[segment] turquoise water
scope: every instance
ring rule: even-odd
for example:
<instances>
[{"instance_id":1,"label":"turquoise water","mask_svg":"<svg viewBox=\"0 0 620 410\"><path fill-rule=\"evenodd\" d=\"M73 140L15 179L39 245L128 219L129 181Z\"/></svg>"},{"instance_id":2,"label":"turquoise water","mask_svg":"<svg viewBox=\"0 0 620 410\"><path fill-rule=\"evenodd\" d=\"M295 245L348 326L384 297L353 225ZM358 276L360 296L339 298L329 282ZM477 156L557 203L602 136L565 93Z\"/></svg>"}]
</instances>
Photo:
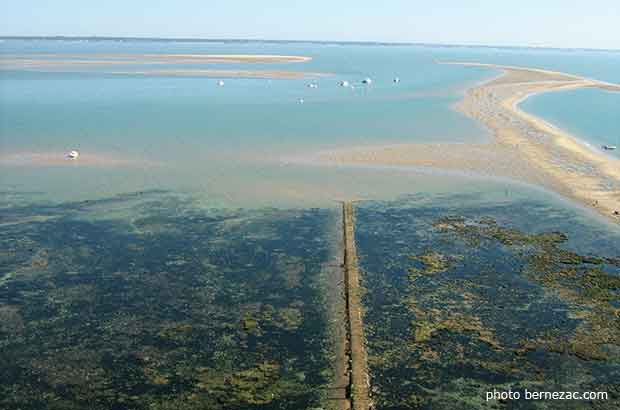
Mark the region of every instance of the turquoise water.
<instances>
[{"instance_id":1,"label":"turquoise water","mask_svg":"<svg viewBox=\"0 0 620 410\"><path fill-rule=\"evenodd\" d=\"M616 256L619 227L545 190L502 179L401 168L296 165L286 158L335 147L402 142L478 142L490 139L487 131L451 109L466 87L497 74L494 70L435 64L435 60L465 60L544 67L614 81L617 55L586 52L443 47L240 43L6 41L0 44L2 59L48 53L47 59L92 58L99 54L196 53L309 55L313 61L303 64L162 65L166 68L205 68L291 70L330 73L318 81L319 89L308 89L308 80L227 79L222 88L213 77L138 74L142 70L163 66L122 65L130 74L112 74L118 66L67 66L35 70L0 69L0 160L0 185L0 346L0 407L29 409L89 407L127 409L272 409L331 408L331 380L341 299L339 199L349 198L377 200L358 204L357 241L369 295L399 294L409 289L379 281L387 275L406 278L413 256L427 249L447 249L458 239L453 231L438 237L437 217L455 215L480 218L491 216L503 227L517 227L530 235L555 230L569 234L565 245L584 254ZM592 340L603 340L615 358L573 368L579 359L553 353L554 363L538 363L551 355L516 356L511 341L555 326L566 317L551 298L513 285L531 249L516 241L515 256L507 254L505 246L481 247L461 270L466 276L429 276L430 287L414 295L420 301L435 297L440 311L475 314L450 323L480 323L493 329L504 350L473 363L485 342L467 327L461 339L441 338L441 362L424 359L413 377L395 373L373 383L378 398L401 400L420 381L453 380L466 388L442 396L452 409L456 392L463 402L482 398L481 387L516 377L513 368L525 368L523 380L540 380L538 368L552 372L560 366L572 378L560 387L599 389L592 376L617 386L617 342L610 341L613 309L592 311L592 317L610 318ZM382 326L398 325L389 313L398 304L390 302L369 305L368 347L375 350ZM31 163L29 159L75 148L83 152L79 161ZM390 330L385 341L404 349L412 341L412 328L399 333ZM354 91L337 86L344 78L357 86ZM368 76L375 80L371 87L362 87L359 81ZM402 361L384 361L398 371ZM612 280L603 296L613 298ZM590 102L600 95L575 97ZM465 295L478 297L465 306ZM564 264L553 272L568 272Z\"/></svg>"},{"instance_id":2,"label":"turquoise water","mask_svg":"<svg viewBox=\"0 0 620 410\"><path fill-rule=\"evenodd\" d=\"M356 196L377 197L415 191L460 189L461 184L455 176L412 175L405 181L384 172L370 172L359 181L359 171L293 166L283 158L339 147L407 142L477 142L489 140L489 135L480 125L454 111L451 106L460 99L464 89L496 74L495 70L436 64L436 61L470 61L529 66L558 70L610 81L619 81L619 53L606 52L462 47L394 46L299 43L132 41L29 41L7 40L0 44L3 60L19 57L54 59L95 58L99 55L180 54L270 54L312 56L311 62L282 64L124 65L72 65L19 71L6 66L0 77L0 149L3 155L61 152L77 147L83 154L124 160L124 165L80 166L28 166L2 165L1 190L37 190L43 198L54 201L85 199L132 191L160 188L191 192L221 205L276 204L321 204L336 198ZM139 74L146 69L225 69L306 71L330 74L316 80L320 88L308 89L309 80L226 79L225 87L217 87L217 79L196 75L182 76ZM588 98L584 108L592 112L605 97L595 94L575 94L575 107ZM588 132L576 132L585 138L601 135L584 122ZM340 80L348 80L356 89L338 87ZM360 83L367 76L374 80L373 86L363 87ZM402 79L398 85L392 82L395 77Z\"/></svg>"},{"instance_id":3,"label":"turquoise water","mask_svg":"<svg viewBox=\"0 0 620 410\"><path fill-rule=\"evenodd\" d=\"M595 148L599 148L603 145L620 145L620 122L618 118L620 111L620 94L593 89L580 89L536 95L531 97L522 103L522 108L544 118L551 123L586 141ZM616 151L610 154L617 157L620 153Z\"/></svg>"}]
</instances>

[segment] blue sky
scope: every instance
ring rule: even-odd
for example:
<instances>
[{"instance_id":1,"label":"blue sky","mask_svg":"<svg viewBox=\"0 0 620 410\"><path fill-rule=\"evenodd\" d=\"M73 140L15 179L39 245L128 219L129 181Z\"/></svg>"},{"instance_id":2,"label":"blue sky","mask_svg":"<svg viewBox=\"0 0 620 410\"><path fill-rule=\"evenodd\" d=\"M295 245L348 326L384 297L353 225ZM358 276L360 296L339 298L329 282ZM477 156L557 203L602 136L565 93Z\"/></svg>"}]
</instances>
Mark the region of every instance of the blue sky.
<instances>
[{"instance_id":1,"label":"blue sky","mask_svg":"<svg viewBox=\"0 0 620 410\"><path fill-rule=\"evenodd\" d=\"M620 49L620 0L522 0L515 2L500 0L442 0L426 1L404 0L308 0L304 1L284 0L241 1L237 0L186 0L168 1L146 0L108 0L97 2L78 0L4 0L0 5L0 35L73 35L229 38L331 40L348 41L392 41L442 43L605 48Z\"/></svg>"}]
</instances>

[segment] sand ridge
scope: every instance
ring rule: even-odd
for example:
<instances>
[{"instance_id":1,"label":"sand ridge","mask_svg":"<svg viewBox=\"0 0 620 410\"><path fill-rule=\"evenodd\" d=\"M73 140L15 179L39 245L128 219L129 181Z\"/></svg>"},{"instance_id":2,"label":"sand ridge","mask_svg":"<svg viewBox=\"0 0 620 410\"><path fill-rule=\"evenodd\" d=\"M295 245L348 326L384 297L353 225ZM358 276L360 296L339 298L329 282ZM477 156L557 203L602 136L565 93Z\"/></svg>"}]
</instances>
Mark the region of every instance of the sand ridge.
<instances>
[{"instance_id":1,"label":"sand ridge","mask_svg":"<svg viewBox=\"0 0 620 410\"><path fill-rule=\"evenodd\" d=\"M493 141L486 144L403 144L324 151L314 156L315 162L342 165L377 165L423 167L471 172L482 175L506 177L542 186L593 209L613 221L620 222L620 172L620 161L581 143L575 137L520 109L518 104L531 95L544 92L591 87L612 91L620 91L619 85L552 71L519 67L471 63L447 63L478 67L486 67L500 70L502 74L484 83L467 90L463 99L454 107L460 112L483 123L494 135Z\"/></svg>"},{"instance_id":2,"label":"sand ridge","mask_svg":"<svg viewBox=\"0 0 620 410\"><path fill-rule=\"evenodd\" d=\"M202 76L224 78L288 79L315 78L331 74L298 71L282 70L218 69L204 68L205 65L230 64L267 64L302 63L310 61L312 57L302 56L268 55L214 54L95 54L84 55L62 54L34 54L26 56L5 55L0 58L0 70L29 70L42 71L49 70L65 72L78 71L87 68L103 68L107 74L139 75ZM163 69L150 67L164 65L191 65L193 68L169 68ZM115 66L122 67L134 66L123 70L114 69ZM200 64L203 68L197 68Z\"/></svg>"},{"instance_id":3,"label":"sand ridge","mask_svg":"<svg viewBox=\"0 0 620 410\"><path fill-rule=\"evenodd\" d=\"M176 63L178 62L185 63L193 62L198 63L298 63L311 61L313 57L305 56L271 55L263 54L145 54L107 54L39 54L17 55L5 54L0 61L4 63L30 63L53 64L74 64L80 62L95 64L129 63L134 64L141 63L153 63L157 62Z\"/></svg>"}]
</instances>

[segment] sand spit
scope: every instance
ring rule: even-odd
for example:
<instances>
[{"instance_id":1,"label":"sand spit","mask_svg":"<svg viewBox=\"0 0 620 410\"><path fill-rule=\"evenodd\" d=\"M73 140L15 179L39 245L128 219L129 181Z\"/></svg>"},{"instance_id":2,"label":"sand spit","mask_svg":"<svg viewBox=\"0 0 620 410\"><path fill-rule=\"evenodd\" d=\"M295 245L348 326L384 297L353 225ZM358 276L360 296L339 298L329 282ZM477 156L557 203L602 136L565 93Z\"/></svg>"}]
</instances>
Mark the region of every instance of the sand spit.
<instances>
[{"instance_id":1,"label":"sand spit","mask_svg":"<svg viewBox=\"0 0 620 410\"><path fill-rule=\"evenodd\" d=\"M331 75L328 73L323 73L281 70L212 69L204 66L226 63L230 64L277 63L300 63L310 61L312 57L298 56L266 55L227 55L205 54L143 54L139 55L121 54L97 54L81 55L59 54L37 54L26 57L14 56L5 56L0 59L0 70L24 70L65 72L80 71L93 68L99 68L105 71L98 71L108 74L170 76L200 76L224 78L283 79L295 79L316 78ZM174 68L175 65L202 65L202 68ZM155 68L163 65L173 66L169 68Z\"/></svg>"},{"instance_id":2,"label":"sand spit","mask_svg":"<svg viewBox=\"0 0 620 410\"><path fill-rule=\"evenodd\" d=\"M79 158L74 160L67 158L67 154L62 152L18 152L0 155L0 166L7 166L14 167L25 166L29 167L38 166L46 167L48 166L79 167L146 167L159 165L157 162L141 159L124 158L110 154L98 153L81 153Z\"/></svg>"},{"instance_id":3,"label":"sand spit","mask_svg":"<svg viewBox=\"0 0 620 410\"><path fill-rule=\"evenodd\" d=\"M129 60L133 62L144 60L162 60L171 61L180 60L184 61L193 60L203 63L290 63L311 61L313 57L301 56L271 55L251 54L253 55L235 54L109 54L51 54L28 54L28 58L25 58L21 55L9 54L5 54L3 59L19 61L23 60L40 59L46 59L43 61L62 61L67 59L92 60L97 61L97 59L111 59L115 61L120 61Z\"/></svg>"},{"instance_id":4,"label":"sand spit","mask_svg":"<svg viewBox=\"0 0 620 410\"><path fill-rule=\"evenodd\" d=\"M517 105L531 95L544 92L591 87L612 91L620 91L620 85L613 84L552 71L516 67L469 63L447 63L478 67L486 67L501 70L502 74L496 78L468 90L464 98L455 108L464 114L481 122L493 132L494 140L487 144L406 144L334 150L318 153L314 159L321 163L341 165L374 165L424 167L471 172L484 175L506 177L542 186L593 209L613 221L620 222L620 165L620 161L579 142L576 138L538 118L522 111Z\"/></svg>"},{"instance_id":5,"label":"sand spit","mask_svg":"<svg viewBox=\"0 0 620 410\"><path fill-rule=\"evenodd\" d=\"M300 56L266 55L241 55L207 54L87 54L80 55L69 54L31 54L26 56L12 55L4 55L0 60L0 68L13 70L18 69L81 66L135 65L188 64L239 64L260 63L264 64L275 63L302 63L312 60L312 57Z\"/></svg>"}]
</instances>

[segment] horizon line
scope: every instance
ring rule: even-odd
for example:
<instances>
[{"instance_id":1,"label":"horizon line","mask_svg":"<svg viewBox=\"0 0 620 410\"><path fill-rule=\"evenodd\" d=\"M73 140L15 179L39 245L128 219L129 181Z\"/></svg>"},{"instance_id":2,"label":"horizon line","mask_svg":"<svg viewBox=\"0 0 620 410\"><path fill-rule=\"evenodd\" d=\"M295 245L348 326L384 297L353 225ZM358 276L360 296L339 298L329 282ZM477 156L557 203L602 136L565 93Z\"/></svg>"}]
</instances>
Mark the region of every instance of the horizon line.
<instances>
[{"instance_id":1,"label":"horizon line","mask_svg":"<svg viewBox=\"0 0 620 410\"><path fill-rule=\"evenodd\" d=\"M77 40L110 41L167 41L190 42L221 42L254 43L299 43L322 44L347 45L369 45L392 46L452 47L473 48L527 49L536 49L559 50L569 51L573 50L584 51L595 51L618 52L620 49L583 47L568 47L525 45L504 45L482 44L447 43L391 41L353 40L325 40L293 39L287 40L265 39L235 38L168 37L130 36L111 36L107 35L103 36L95 35L88 36L54 35L47 36L45 35L27 36L19 35L0 35L0 40L54 40L58 41Z\"/></svg>"}]
</instances>

